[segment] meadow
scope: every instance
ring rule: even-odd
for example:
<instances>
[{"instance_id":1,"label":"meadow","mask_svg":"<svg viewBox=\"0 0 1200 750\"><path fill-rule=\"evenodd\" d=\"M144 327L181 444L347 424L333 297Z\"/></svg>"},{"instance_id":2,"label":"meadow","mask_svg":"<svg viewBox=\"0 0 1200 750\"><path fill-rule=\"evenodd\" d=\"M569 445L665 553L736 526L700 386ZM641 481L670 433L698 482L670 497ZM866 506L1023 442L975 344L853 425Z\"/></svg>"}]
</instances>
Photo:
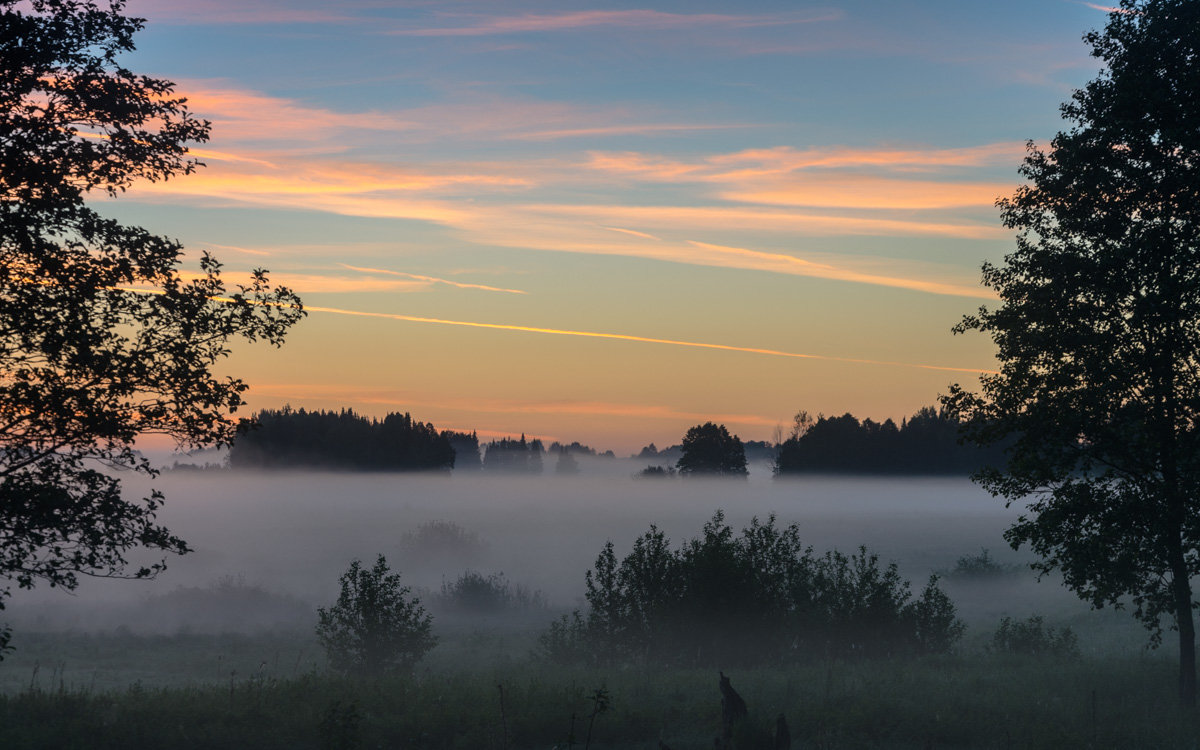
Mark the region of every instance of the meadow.
<instances>
[{"instance_id":1,"label":"meadow","mask_svg":"<svg viewBox=\"0 0 1200 750\"><path fill-rule=\"evenodd\" d=\"M818 652L763 666L720 665L748 704L751 716L734 739L737 747L769 747L777 715L785 715L796 747L857 748L1194 747L1200 730L1198 715L1177 709L1171 648L1148 652L1145 634L1126 612L1091 611L1052 580L1037 582L1025 567L1029 558L1005 548L1000 533L1014 513L964 480L821 477L777 483L759 469L746 483L631 479L636 466L600 463L579 478L537 477L499 481L477 477L327 474L179 474L160 479L170 498L163 519L197 547L152 583L89 580L75 597L47 591L21 592L5 615L14 626L16 651L0 663L0 747L327 748L660 748L711 748L722 724L715 665L554 664L538 654L538 637L557 614L582 606L583 575L610 538L620 554L653 522L677 540L695 533L716 508L724 508L734 528L775 512L781 522L798 524L817 552L865 545L897 565L917 592L930 572L939 572L968 630L952 654L866 658ZM352 558L366 559L383 552L434 612L439 645L409 675L353 680L331 674L314 636L315 610L336 598L337 578ZM1052 629L1071 628L1079 652L1063 656L998 650L993 637L1004 616L1020 622L1036 614ZM439 597L465 570L501 577L525 597L507 611L457 611Z\"/></svg>"}]
</instances>

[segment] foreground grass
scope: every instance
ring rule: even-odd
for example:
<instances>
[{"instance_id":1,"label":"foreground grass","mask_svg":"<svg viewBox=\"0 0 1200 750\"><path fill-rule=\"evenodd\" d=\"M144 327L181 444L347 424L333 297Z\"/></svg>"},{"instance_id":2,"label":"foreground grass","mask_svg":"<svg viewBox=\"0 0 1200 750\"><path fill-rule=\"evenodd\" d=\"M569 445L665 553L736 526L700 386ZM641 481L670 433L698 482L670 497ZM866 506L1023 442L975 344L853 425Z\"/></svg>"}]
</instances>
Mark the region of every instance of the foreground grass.
<instances>
[{"instance_id":1,"label":"foreground grass","mask_svg":"<svg viewBox=\"0 0 1200 750\"><path fill-rule=\"evenodd\" d=\"M231 675L221 683L149 689L139 683L117 691L59 684L29 687L0 698L0 748L542 748L584 746L591 723L591 748L657 748L660 739L675 749L711 748L721 721L716 669L561 668L521 657L476 664L422 669L408 679L348 680L313 671L299 676ZM727 671L751 710L739 747L755 747L782 712L788 719L796 748L1191 748L1200 736L1200 715L1175 708L1173 666L1165 659L1127 657L1107 660L1043 661L980 655L850 662L830 661L765 669ZM611 706L591 721L596 691L606 690Z\"/></svg>"}]
</instances>

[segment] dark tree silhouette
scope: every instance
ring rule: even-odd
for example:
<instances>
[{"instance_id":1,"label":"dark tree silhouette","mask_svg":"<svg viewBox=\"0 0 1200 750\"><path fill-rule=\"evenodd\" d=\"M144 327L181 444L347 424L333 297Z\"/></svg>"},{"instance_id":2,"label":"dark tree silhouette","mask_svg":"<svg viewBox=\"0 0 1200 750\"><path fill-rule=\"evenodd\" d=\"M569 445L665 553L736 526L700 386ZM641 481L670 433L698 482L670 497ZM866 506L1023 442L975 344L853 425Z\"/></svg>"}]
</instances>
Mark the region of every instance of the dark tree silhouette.
<instances>
[{"instance_id":1,"label":"dark tree silhouette","mask_svg":"<svg viewBox=\"0 0 1200 750\"><path fill-rule=\"evenodd\" d=\"M446 432L439 434L433 425L415 420L407 413L390 413L381 420L364 417L347 408L339 412L295 410L286 407L280 410L263 410L244 425L230 452L230 467L241 469L285 468L340 469L376 471L447 470L456 466L456 453Z\"/></svg>"},{"instance_id":2,"label":"dark tree silhouette","mask_svg":"<svg viewBox=\"0 0 1200 750\"><path fill-rule=\"evenodd\" d=\"M442 431L441 436L448 440L454 452L454 462L453 466L456 472L476 471L482 468L478 437L474 431L470 433L450 431Z\"/></svg>"},{"instance_id":3,"label":"dark tree silhouette","mask_svg":"<svg viewBox=\"0 0 1200 750\"><path fill-rule=\"evenodd\" d=\"M898 426L889 419L880 424L868 418L860 421L850 414L834 417L819 416L815 421L805 412L798 413L792 435L778 446L775 465L776 475L782 477L812 473L858 473L881 474L966 475L1003 460L1003 444L984 448L959 443L960 420L947 411L925 406Z\"/></svg>"},{"instance_id":4,"label":"dark tree silhouette","mask_svg":"<svg viewBox=\"0 0 1200 750\"><path fill-rule=\"evenodd\" d=\"M1029 512L1005 533L1012 546L1027 544L1042 557L1039 569L1062 571L1066 585L1097 608L1129 601L1157 644L1164 617L1177 627L1180 657L1179 694L1185 706L1196 702L1194 598L1189 580L1200 572L1200 339L1200 4L1190 0L1122 0L1103 30L1084 36L1106 68L1061 108L1071 128L1058 134L1045 152L1031 144L1021 173L1032 183L1000 203L1005 225L1018 231L1017 247L1001 267L984 265L983 282L997 292L1002 304L964 319L957 329L986 331L997 344L1000 373L983 377L980 395L955 386L944 402L969 419L967 436L983 444L1012 439L1007 467L977 477L987 489L1011 502L1029 500Z\"/></svg>"},{"instance_id":5,"label":"dark tree silhouette","mask_svg":"<svg viewBox=\"0 0 1200 750\"><path fill-rule=\"evenodd\" d=\"M123 16L121 0L104 7L87 0L0 0L0 579L28 589L37 581L74 589L80 575L148 577L163 569L162 561L127 571L126 553L137 546L182 554L187 544L153 521L163 498L157 491L142 500L125 499L113 468L129 468L152 475L156 472L132 447L138 435L165 434L186 448L228 443L235 427L230 415L242 404L243 381L214 375L212 366L227 355L229 338L263 339L277 346L302 313L296 296L286 289L269 287L264 271L255 271L250 285L230 289L222 282L217 261L205 254L194 281L181 275L182 248L178 243L101 217L84 202L90 190L115 196L139 180L158 180L189 173L199 164L188 156L187 144L207 140L210 123L195 118L167 81L135 75L117 62L144 22ZM0 609L11 589L0 584ZM0 631L0 652L9 631Z\"/></svg>"},{"instance_id":6,"label":"dark tree silhouette","mask_svg":"<svg viewBox=\"0 0 1200 750\"><path fill-rule=\"evenodd\" d=\"M748 476L746 457L742 442L736 435L731 435L725 426L709 422L689 429L682 442L682 455L677 464L679 472L684 475Z\"/></svg>"},{"instance_id":7,"label":"dark tree silhouette","mask_svg":"<svg viewBox=\"0 0 1200 750\"><path fill-rule=\"evenodd\" d=\"M527 440L523 433L519 440L504 438L498 441L491 441L487 446L483 461L483 467L486 471L495 472L525 474L541 474L543 470L543 459L544 447L539 439Z\"/></svg>"}]
</instances>

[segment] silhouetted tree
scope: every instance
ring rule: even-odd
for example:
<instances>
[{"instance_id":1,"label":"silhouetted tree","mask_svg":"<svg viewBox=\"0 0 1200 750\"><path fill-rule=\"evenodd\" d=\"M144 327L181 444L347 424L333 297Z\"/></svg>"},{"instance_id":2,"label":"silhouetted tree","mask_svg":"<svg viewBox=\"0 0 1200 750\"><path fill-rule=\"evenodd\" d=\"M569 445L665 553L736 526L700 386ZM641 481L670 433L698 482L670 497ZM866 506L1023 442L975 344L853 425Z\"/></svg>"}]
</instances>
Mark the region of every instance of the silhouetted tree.
<instances>
[{"instance_id":1,"label":"silhouetted tree","mask_svg":"<svg viewBox=\"0 0 1200 750\"><path fill-rule=\"evenodd\" d=\"M523 433L519 440L504 438L498 441L492 441L488 444L483 460L483 467L486 471L522 474L541 474L543 469L542 455L544 451L542 441L535 439L528 441Z\"/></svg>"},{"instance_id":2,"label":"silhouetted tree","mask_svg":"<svg viewBox=\"0 0 1200 750\"><path fill-rule=\"evenodd\" d=\"M819 416L815 421L805 412L798 413L792 435L778 446L774 470L778 476L818 472L900 474L951 474L966 475L1003 458L1002 445L985 448L959 444L960 421L948 411L925 407L898 426L889 419L880 424L869 419L860 421L851 414L834 417Z\"/></svg>"},{"instance_id":3,"label":"silhouetted tree","mask_svg":"<svg viewBox=\"0 0 1200 750\"><path fill-rule=\"evenodd\" d=\"M482 464L479 447L478 437L475 432L468 433L449 431L442 431L441 436L448 440L454 452L454 472L462 472L477 471L482 468Z\"/></svg>"},{"instance_id":4,"label":"silhouetted tree","mask_svg":"<svg viewBox=\"0 0 1200 750\"><path fill-rule=\"evenodd\" d=\"M689 429L682 442L682 455L677 464L679 472L684 475L744 476L748 474L745 452L741 440L735 435L731 435L725 426L709 422Z\"/></svg>"},{"instance_id":5,"label":"silhouetted tree","mask_svg":"<svg viewBox=\"0 0 1200 750\"><path fill-rule=\"evenodd\" d=\"M139 180L161 180L190 173L199 163L188 156L188 144L207 140L210 123L195 118L169 81L136 75L118 63L144 21L123 16L121 0L101 6L89 0L0 0L0 578L28 589L39 579L70 590L82 575L150 577L165 567L162 561L127 571L126 553L137 546L181 554L188 546L154 521L163 496L155 491L141 501L123 498L117 467L154 475L154 468L132 448L138 435L165 434L186 448L228 443L235 431L230 415L242 404L243 381L213 374L213 365L227 355L230 338L263 339L276 345L302 314L298 298L287 289L270 287L264 271L254 271L248 286L226 287L217 261L205 253L194 278L181 274L182 248L177 242L101 217L84 202L91 190L115 197ZM10 588L0 585L0 609ZM1 630L0 652L8 638Z\"/></svg>"},{"instance_id":6,"label":"silhouetted tree","mask_svg":"<svg viewBox=\"0 0 1200 750\"><path fill-rule=\"evenodd\" d=\"M984 487L1009 501L1029 500L1028 511L1005 534L1014 548L1026 543L1043 558L1037 568L1062 571L1066 585L1097 608L1129 601L1157 644L1164 618L1177 626L1180 658L1179 694L1185 706L1196 704L1193 576L1200 574L1200 288L1200 4L1191 0L1122 0L1103 30L1084 36L1106 68L1061 108L1070 125L1044 151L1031 144L1021 172L1031 183L1000 203L1005 226L1019 231L1016 248L1000 267L984 265L983 282L998 293L1001 306L966 317L956 330L986 331L996 342L1000 373L983 376L980 395L955 386L944 402L968 419L967 437L984 444L1013 439L1007 466L978 475Z\"/></svg>"},{"instance_id":7,"label":"silhouetted tree","mask_svg":"<svg viewBox=\"0 0 1200 750\"><path fill-rule=\"evenodd\" d=\"M579 474L580 470L578 462L574 457L572 451L565 447L558 449L558 457L556 462L555 473L559 475L575 475Z\"/></svg>"},{"instance_id":8,"label":"silhouetted tree","mask_svg":"<svg viewBox=\"0 0 1200 750\"><path fill-rule=\"evenodd\" d=\"M234 468L298 468L373 470L378 471L447 470L455 467L455 452L446 433L439 434L433 425L415 420L407 413L390 413L382 420L366 418L346 408L339 412L295 410L286 407L280 410L262 410L253 421L247 422L230 450L230 465Z\"/></svg>"}]
</instances>

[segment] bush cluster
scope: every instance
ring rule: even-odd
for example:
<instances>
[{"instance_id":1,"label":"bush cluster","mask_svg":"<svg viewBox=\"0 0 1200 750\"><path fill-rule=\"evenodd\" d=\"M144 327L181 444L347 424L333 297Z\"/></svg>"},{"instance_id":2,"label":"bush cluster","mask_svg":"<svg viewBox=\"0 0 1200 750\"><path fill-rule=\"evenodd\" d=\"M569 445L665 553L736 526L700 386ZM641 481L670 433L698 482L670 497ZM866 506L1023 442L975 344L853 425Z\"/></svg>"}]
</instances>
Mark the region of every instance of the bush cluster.
<instances>
[{"instance_id":1,"label":"bush cluster","mask_svg":"<svg viewBox=\"0 0 1200 750\"><path fill-rule=\"evenodd\" d=\"M440 612L470 615L483 615L539 609L543 610L548 607L544 594L540 591L533 591L519 584L512 584L502 573L485 575L475 571L468 570L452 582L444 581L439 595L434 597L433 604Z\"/></svg>"},{"instance_id":2,"label":"bush cluster","mask_svg":"<svg viewBox=\"0 0 1200 750\"><path fill-rule=\"evenodd\" d=\"M1046 626L1042 616L1035 615L1025 620L1014 621L1009 617L1004 617L993 637L991 648L994 653L1013 654L1031 656L1050 656L1068 658L1078 657L1080 653L1077 637L1069 626L1058 629Z\"/></svg>"},{"instance_id":3,"label":"bush cluster","mask_svg":"<svg viewBox=\"0 0 1200 750\"><path fill-rule=\"evenodd\" d=\"M902 579L895 564L881 566L877 555L862 548L849 556L833 550L820 557L801 543L798 526L779 527L773 515L764 523L756 518L737 536L718 510L698 536L673 549L665 535L654 526L634 542L631 552L619 561L610 541L586 576L587 614L576 612L553 623L539 641L544 656L557 661L649 661L685 664L743 664L821 654L874 656L900 652L946 652L964 631L953 604L932 577L920 597L913 599L909 582Z\"/></svg>"}]
</instances>

